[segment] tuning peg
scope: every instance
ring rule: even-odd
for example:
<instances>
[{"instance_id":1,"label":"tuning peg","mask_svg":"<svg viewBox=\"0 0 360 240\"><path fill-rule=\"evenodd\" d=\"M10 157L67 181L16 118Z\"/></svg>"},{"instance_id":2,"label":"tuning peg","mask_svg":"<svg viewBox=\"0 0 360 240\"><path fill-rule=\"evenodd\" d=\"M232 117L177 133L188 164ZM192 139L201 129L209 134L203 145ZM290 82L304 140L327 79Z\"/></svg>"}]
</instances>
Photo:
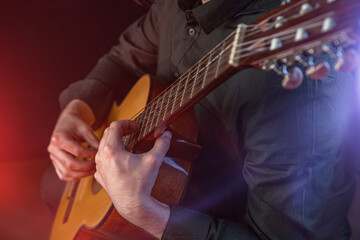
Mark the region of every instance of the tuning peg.
<instances>
[{"instance_id":1,"label":"tuning peg","mask_svg":"<svg viewBox=\"0 0 360 240\"><path fill-rule=\"evenodd\" d=\"M282 86L286 89L290 90L295 89L299 87L303 81L303 74L300 68L299 68L295 66L289 70L289 74L284 77L282 81Z\"/></svg>"},{"instance_id":2,"label":"tuning peg","mask_svg":"<svg viewBox=\"0 0 360 240\"><path fill-rule=\"evenodd\" d=\"M338 58L342 58L344 53L343 47L339 45L335 46L334 44L328 43L324 43L321 48L323 52L324 52L330 55Z\"/></svg>"},{"instance_id":3,"label":"tuning peg","mask_svg":"<svg viewBox=\"0 0 360 240\"><path fill-rule=\"evenodd\" d=\"M329 17L325 18L325 19L323 23L321 31L324 32L330 31L332 29L336 26L336 22L334 18L332 17Z\"/></svg>"},{"instance_id":4,"label":"tuning peg","mask_svg":"<svg viewBox=\"0 0 360 240\"><path fill-rule=\"evenodd\" d=\"M300 11L300 15L303 15L313 10L314 9L313 6L308 3L306 3L302 5Z\"/></svg>"},{"instance_id":5,"label":"tuning peg","mask_svg":"<svg viewBox=\"0 0 360 240\"><path fill-rule=\"evenodd\" d=\"M309 34L305 29L306 28L298 28L295 35L294 41L297 42L302 40L308 38Z\"/></svg>"},{"instance_id":6,"label":"tuning peg","mask_svg":"<svg viewBox=\"0 0 360 240\"><path fill-rule=\"evenodd\" d=\"M306 67L310 67L314 66L313 57L311 56L307 56L307 57L302 54L298 54L294 56L295 61L296 61L300 63Z\"/></svg>"},{"instance_id":7,"label":"tuning peg","mask_svg":"<svg viewBox=\"0 0 360 240\"><path fill-rule=\"evenodd\" d=\"M318 80L325 78L328 74L330 70L330 67L329 63L325 62L320 62L314 66L310 66L306 71L306 75L313 79Z\"/></svg>"},{"instance_id":8,"label":"tuning peg","mask_svg":"<svg viewBox=\"0 0 360 240\"><path fill-rule=\"evenodd\" d=\"M282 0L282 3L280 4L284 5L291 2L291 0Z\"/></svg>"},{"instance_id":9,"label":"tuning peg","mask_svg":"<svg viewBox=\"0 0 360 240\"><path fill-rule=\"evenodd\" d=\"M352 71L357 67L360 61L360 57L358 52L355 49L351 48L345 51L342 57L340 57L335 65L335 70L343 72Z\"/></svg>"}]
</instances>

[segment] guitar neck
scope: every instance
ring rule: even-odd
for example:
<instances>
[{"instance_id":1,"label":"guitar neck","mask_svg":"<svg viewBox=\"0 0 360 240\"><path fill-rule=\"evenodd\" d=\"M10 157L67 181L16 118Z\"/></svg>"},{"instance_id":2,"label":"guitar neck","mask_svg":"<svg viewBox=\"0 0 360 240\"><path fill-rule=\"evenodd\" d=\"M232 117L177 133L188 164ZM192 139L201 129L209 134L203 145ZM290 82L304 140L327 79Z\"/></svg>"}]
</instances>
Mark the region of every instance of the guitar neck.
<instances>
[{"instance_id":1,"label":"guitar neck","mask_svg":"<svg viewBox=\"0 0 360 240\"><path fill-rule=\"evenodd\" d=\"M221 42L211 51L202 58L194 65L184 73L173 83L153 100L138 114L132 120L140 124L140 129L136 132L125 137L124 142L126 147L131 150L140 141L150 136L156 129L165 127L171 123L182 113L188 109L205 96L236 70L232 67L230 59L234 55L232 52L235 41L239 40L237 36L237 31L233 31L226 39Z\"/></svg>"},{"instance_id":2,"label":"guitar neck","mask_svg":"<svg viewBox=\"0 0 360 240\"><path fill-rule=\"evenodd\" d=\"M135 145L143 139L153 137L153 133L167 126L181 114L197 102L227 78L238 70L247 67L253 67L267 71L274 71L284 76L288 76L287 67L291 67L297 62L306 66L310 65L313 57L324 53L341 57L343 49L357 45L360 38L360 19L358 15L360 8L360 0L321 0L314 3L308 0L295 0L278 8L259 18L255 24L249 25L239 24L236 30L201 59L151 102L132 119L140 125L140 129L124 138L124 145L131 151Z\"/></svg>"}]
</instances>

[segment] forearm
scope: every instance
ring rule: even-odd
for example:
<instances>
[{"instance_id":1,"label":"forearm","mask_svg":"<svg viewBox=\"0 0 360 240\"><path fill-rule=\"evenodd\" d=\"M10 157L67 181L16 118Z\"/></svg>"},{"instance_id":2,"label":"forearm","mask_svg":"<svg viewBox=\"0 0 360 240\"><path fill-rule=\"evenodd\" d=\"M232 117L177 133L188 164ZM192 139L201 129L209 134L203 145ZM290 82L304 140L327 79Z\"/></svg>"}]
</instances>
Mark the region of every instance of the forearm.
<instances>
[{"instance_id":1,"label":"forearm","mask_svg":"<svg viewBox=\"0 0 360 240\"><path fill-rule=\"evenodd\" d=\"M91 125L96 121L95 116L92 110L88 104L84 101L79 99L73 99L75 100L71 100L64 109L62 113L62 115L67 114L75 115L76 116L83 120L83 121L89 125Z\"/></svg>"}]
</instances>

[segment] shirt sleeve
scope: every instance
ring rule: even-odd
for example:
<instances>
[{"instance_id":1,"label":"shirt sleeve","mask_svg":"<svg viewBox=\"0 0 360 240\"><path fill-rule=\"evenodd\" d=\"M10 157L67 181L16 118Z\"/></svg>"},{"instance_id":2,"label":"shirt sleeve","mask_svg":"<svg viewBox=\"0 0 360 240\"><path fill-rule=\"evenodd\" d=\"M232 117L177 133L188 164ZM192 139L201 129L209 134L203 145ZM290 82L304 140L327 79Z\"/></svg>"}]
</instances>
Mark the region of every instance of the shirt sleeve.
<instances>
[{"instance_id":1,"label":"shirt sleeve","mask_svg":"<svg viewBox=\"0 0 360 240\"><path fill-rule=\"evenodd\" d=\"M182 239L191 240L220 239L225 240L229 239L233 240L240 239L255 240L259 238L253 230L244 222L235 222L225 219L214 218L209 215L198 212L179 206L171 206L171 211L169 220L167 226L163 235L162 240L184 240Z\"/></svg>"},{"instance_id":2,"label":"shirt sleeve","mask_svg":"<svg viewBox=\"0 0 360 240\"><path fill-rule=\"evenodd\" d=\"M119 39L119 44L113 47L110 52L101 58L93 69L85 79L75 82L62 91L59 98L60 105L62 109L73 99L80 99L88 103L94 113L96 118L96 122L93 127L98 127L105 118L111 105L114 100L121 101L139 77L145 73L154 74L156 69L157 62L158 40L158 14L163 4L159 3L153 4L148 13L143 16L126 29L121 35Z\"/></svg>"}]
</instances>

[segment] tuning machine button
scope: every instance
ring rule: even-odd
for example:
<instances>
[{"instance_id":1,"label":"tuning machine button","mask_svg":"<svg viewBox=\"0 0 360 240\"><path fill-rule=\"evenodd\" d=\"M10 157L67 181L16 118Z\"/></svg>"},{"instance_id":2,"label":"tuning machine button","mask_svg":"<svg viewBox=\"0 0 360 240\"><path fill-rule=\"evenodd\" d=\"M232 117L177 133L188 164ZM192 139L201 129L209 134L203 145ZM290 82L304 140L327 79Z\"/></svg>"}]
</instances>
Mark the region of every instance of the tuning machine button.
<instances>
[{"instance_id":1,"label":"tuning machine button","mask_svg":"<svg viewBox=\"0 0 360 240\"><path fill-rule=\"evenodd\" d=\"M327 76L330 70L330 65L326 62L322 62L315 64L314 64L312 56L309 56L305 57L304 55L300 54L299 54L295 56L295 60L300 63L306 67L307 67L306 71L306 75L313 79L318 80L319 80Z\"/></svg>"},{"instance_id":2,"label":"tuning machine button","mask_svg":"<svg viewBox=\"0 0 360 240\"><path fill-rule=\"evenodd\" d=\"M262 66L262 70L269 71L273 71L282 76L283 76L282 82L282 86L286 89L294 89L300 86L303 81L303 74L301 70L297 67L293 67L288 71L288 64L290 63L287 58L283 58L276 62L267 62L261 65Z\"/></svg>"},{"instance_id":3,"label":"tuning machine button","mask_svg":"<svg viewBox=\"0 0 360 240\"><path fill-rule=\"evenodd\" d=\"M285 89L289 89L290 90L298 88L302 83L303 81L303 74L300 68L296 67L292 67L289 71L289 74L284 77L282 81L282 85Z\"/></svg>"},{"instance_id":4,"label":"tuning machine button","mask_svg":"<svg viewBox=\"0 0 360 240\"><path fill-rule=\"evenodd\" d=\"M358 53L355 49L352 48L345 50L342 57L338 58L338 60L334 67L337 71L345 72L352 71L357 68L359 63L360 63L360 59Z\"/></svg>"},{"instance_id":5,"label":"tuning machine button","mask_svg":"<svg viewBox=\"0 0 360 240\"><path fill-rule=\"evenodd\" d=\"M312 66L306 69L306 75L313 79L318 80L325 78L329 73L330 71L330 64L325 61L318 63L314 66Z\"/></svg>"}]
</instances>

